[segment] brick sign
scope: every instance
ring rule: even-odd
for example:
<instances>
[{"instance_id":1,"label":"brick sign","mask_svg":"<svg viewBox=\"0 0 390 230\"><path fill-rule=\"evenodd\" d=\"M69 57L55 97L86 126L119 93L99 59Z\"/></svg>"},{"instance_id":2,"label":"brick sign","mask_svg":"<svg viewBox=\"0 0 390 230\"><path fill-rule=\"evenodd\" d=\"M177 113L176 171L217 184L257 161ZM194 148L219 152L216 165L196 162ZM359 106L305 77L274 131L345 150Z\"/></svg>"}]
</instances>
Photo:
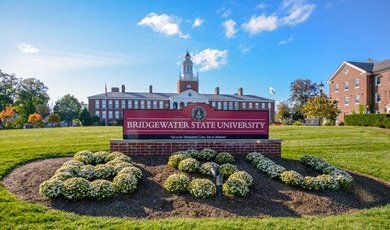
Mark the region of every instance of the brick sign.
<instances>
[{"instance_id":1,"label":"brick sign","mask_svg":"<svg viewBox=\"0 0 390 230\"><path fill-rule=\"evenodd\" d=\"M228 111L215 110L208 105L199 103L194 103L181 110L163 110L125 109L123 113L123 139L268 139L269 121L269 110Z\"/></svg>"}]
</instances>

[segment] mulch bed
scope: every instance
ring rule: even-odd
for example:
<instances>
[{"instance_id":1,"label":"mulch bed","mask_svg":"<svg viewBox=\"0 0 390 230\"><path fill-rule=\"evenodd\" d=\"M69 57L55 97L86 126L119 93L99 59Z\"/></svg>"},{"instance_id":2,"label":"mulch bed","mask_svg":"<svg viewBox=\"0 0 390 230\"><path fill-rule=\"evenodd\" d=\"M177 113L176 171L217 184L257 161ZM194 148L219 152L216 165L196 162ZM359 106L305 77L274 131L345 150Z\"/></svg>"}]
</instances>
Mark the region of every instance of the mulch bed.
<instances>
[{"instance_id":1,"label":"mulch bed","mask_svg":"<svg viewBox=\"0 0 390 230\"><path fill-rule=\"evenodd\" d=\"M2 183L10 191L20 198L35 203L43 204L49 207L81 214L96 216L108 216L148 218L187 217L227 217L242 216L253 217L276 216L283 217L288 216L293 217L307 215L325 215L349 212L359 209L372 207L390 203L390 185L361 175L353 174L354 180L352 187L347 190L316 192L310 192L302 189L289 187L262 174L244 160L244 156L236 156L237 166L251 174L254 178L254 184L246 198L227 198L203 200L194 198L190 195L174 195L164 190L162 186L166 178L177 170L167 167L167 157L154 156L146 157L132 157L136 166L142 169L144 175L136 192L130 195L120 195L106 201L95 201L87 200L74 202L64 199L58 199L54 201L48 201L40 196L38 190L41 183L51 177L58 168L70 158L55 158L31 162L17 168L8 175ZM301 165L299 161L280 159L273 159L279 164L304 174L314 176L319 174L314 171Z\"/></svg>"}]
</instances>

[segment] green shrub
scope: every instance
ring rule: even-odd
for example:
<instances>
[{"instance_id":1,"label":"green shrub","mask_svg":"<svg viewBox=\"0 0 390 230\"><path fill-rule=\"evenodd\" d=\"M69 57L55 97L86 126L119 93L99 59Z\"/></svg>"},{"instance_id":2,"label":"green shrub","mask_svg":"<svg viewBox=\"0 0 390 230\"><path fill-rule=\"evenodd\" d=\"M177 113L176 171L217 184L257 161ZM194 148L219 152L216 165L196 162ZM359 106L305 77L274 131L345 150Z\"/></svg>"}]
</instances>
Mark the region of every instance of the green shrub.
<instances>
[{"instance_id":1,"label":"green shrub","mask_svg":"<svg viewBox=\"0 0 390 230\"><path fill-rule=\"evenodd\" d=\"M213 150L208 148L204 148L206 149L201 150L198 155L198 156L194 157L197 159L202 160L210 160L214 159L217 153Z\"/></svg>"},{"instance_id":2,"label":"green shrub","mask_svg":"<svg viewBox=\"0 0 390 230\"><path fill-rule=\"evenodd\" d=\"M289 171L284 171L281 175L280 177L281 181L288 185L299 187L303 185L304 181L304 177L299 173L295 171L291 170Z\"/></svg>"},{"instance_id":3,"label":"green shrub","mask_svg":"<svg viewBox=\"0 0 390 230\"><path fill-rule=\"evenodd\" d=\"M91 186L90 197L94 199L100 200L104 200L112 197L115 193L115 189L112 183L113 182L111 182L107 180L99 179L92 182L91 181Z\"/></svg>"},{"instance_id":4,"label":"green shrub","mask_svg":"<svg viewBox=\"0 0 390 230\"><path fill-rule=\"evenodd\" d=\"M168 166L173 167L171 168L176 168L178 167L180 162L185 159L190 158L190 155L188 154L182 153L178 153L174 155L172 155L170 156L168 162Z\"/></svg>"},{"instance_id":5,"label":"green shrub","mask_svg":"<svg viewBox=\"0 0 390 230\"><path fill-rule=\"evenodd\" d=\"M232 180L227 180L223 185L223 192L226 196L231 197L235 196L239 196L243 197L247 195L249 191L249 188L247 184L244 180L238 179L230 179Z\"/></svg>"},{"instance_id":6,"label":"green shrub","mask_svg":"<svg viewBox=\"0 0 390 230\"><path fill-rule=\"evenodd\" d=\"M138 180L142 178L142 172L139 168L132 166L130 167L126 167L121 170L118 174L131 174L135 176Z\"/></svg>"},{"instance_id":7,"label":"green shrub","mask_svg":"<svg viewBox=\"0 0 390 230\"><path fill-rule=\"evenodd\" d=\"M189 190L192 195L198 198L210 198L215 196L216 192L216 187L212 181L208 179L196 179L192 180L189 186Z\"/></svg>"},{"instance_id":8,"label":"green shrub","mask_svg":"<svg viewBox=\"0 0 390 230\"><path fill-rule=\"evenodd\" d=\"M283 167L277 164L271 160L265 157L262 154L254 152L253 153L249 153L246 157L247 160L255 167L260 171L261 171L267 174L272 178L280 178L281 173L282 173L287 170Z\"/></svg>"},{"instance_id":9,"label":"green shrub","mask_svg":"<svg viewBox=\"0 0 390 230\"><path fill-rule=\"evenodd\" d=\"M59 180L64 181L70 178L74 177L74 175L68 172L57 172L59 173L55 173L50 179L51 180Z\"/></svg>"},{"instance_id":10,"label":"green shrub","mask_svg":"<svg viewBox=\"0 0 390 230\"><path fill-rule=\"evenodd\" d=\"M112 152L111 154L110 152L107 158L107 161L111 161L116 159L127 162L131 163L132 162L131 158L124 154L120 152Z\"/></svg>"},{"instance_id":11,"label":"green shrub","mask_svg":"<svg viewBox=\"0 0 390 230\"><path fill-rule=\"evenodd\" d=\"M73 159L77 161L79 161L85 164L90 164L94 165L95 163L95 156L92 152L87 150L83 150L76 153Z\"/></svg>"},{"instance_id":12,"label":"green shrub","mask_svg":"<svg viewBox=\"0 0 390 230\"><path fill-rule=\"evenodd\" d=\"M189 158L182 160L179 164L178 169L185 172L192 173L198 172L200 167L200 162L193 158Z\"/></svg>"},{"instance_id":13,"label":"green shrub","mask_svg":"<svg viewBox=\"0 0 390 230\"><path fill-rule=\"evenodd\" d=\"M245 171L238 171L234 173L229 176L228 180L231 180L240 179L246 182L246 183L248 187L252 186L253 182L253 178L250 174Z\"/></svg>"},{"instance_id":14,"label":"green shrub","mask_svg":"<svg viewBox=\"0 0 390 230\"><path fill-rule=\"evenodd\" d=\"M107 159L109 155L108 153L103 151L98 151L100 152L95 152L94 155L95 160L95 164L103 164L107 162Z\"/></svg>"},{"instance_id":15,"label":"green shrub","mask_svg":"<svg viewBox=\"0 0 390 230\"><path fill-rule=\"evenodd\" d=\"M304 177L303 188L313 191L317 191L320 190L320 186L316 180L316 178L314 177L306 176Z\"/></svg>"},{"instance_id":16,"label":"green shrub","mask_svg":"<svg viewBox=\"0 0 390 230\"><path fill-rule=\"evenodd\" d=\"M80 168L79 176L84 178L88 180L92 179L94 176L94 166L92 165L85 165Z\"/></svg>"},{"instance_id":17,"label":"green shrub","mask_svg":"<svg viewBox=\"0 0 390 230\"><path fill-rule=\"evenodd\" d=\"M67 161L64 163L63 164L61 167L71 167L69 166L74 167L80 167L84 165L85 164L79 161L74 160L70 160L68 161Z\"/></svg>"},{"instance_id":18,"label":"green shrub","mask_svg":"<svg viewBox=\"0 0 390 230\"><path fill-rule=\"evenodd\" d=\"M345 125L354 126L369 126L385 128L390 128L390 116L389 116L385 114L355 114L351 115L345 115L344 117L344 121Z\"/></svg>"},{"instance_id":19,"label":"green shrub","mask_svg":"<svg viewBox=\"0 0 390 230\"><path fill-rule=\"evenodd\" d=\"M88 197L90 193L91 187L91 185L89 181L83 178L81 178L75 177L77 178L72 178L68 179L64 182L64 186L63 195L67 198L73 200L79 200Z\"/></svg>"},{"instance_id":20,"label":"green shrub","mask_svg":"<svg viewBox=\"0 0 390 230\"><path fill-rule=\"evenodd\" d=\"M122 173L124 174L118 174L118 175L114 177L113 182L114 187L117 192L120 193L128 194L133 192L136 190L138 182L138 180L135 175L131 174L126 174Z\"/></svg>"},{"instance_id":21,"label":"green shrub","mask_svg":"<svg viewBox=\"0 0 390 230\"><path fill-rule=\"evenodd\" d=\"M53 199L59 197L63 193L64 187L64 182L58 179L53 179L45 181L40 185L39 190L39 192L42 196L47 198L49 199Z\"/></svg>"},{"instance_id":22,"label":"green shrub","mask_svg":"<svg viewBox=\"0 0 390 230\"><path fill-rule=\"evenodd\" d=\"M94 167L94 176L95 178L106 179L111 177L115 175L115 167L111 165L107 164L99 164Z\"/></svg>"},{"instance_id":23,"label":"green shrub","mask_svg":"<svg viewBox=\"0 0 390 230\"><path fill-rule=\"evenodd\" d=\"M75 164L66 164L65 166L65 164L62 166L57 170L55 174L64 173L68 173L72 175L74 177L75 177L79 176L81 168L81 167Z\"/></svg>"},{"instance_id":24,"label":"green shrub","mask_svg":"<svg viewBox=\"0 0 390 230\"><path fill-rule=\"evenodd\" d=\"M114 174L116 174L124 168L128 167L132 167L133 165L131 163L123 161L117 158L113 160L106 163L108 165L114 166Z\"/></svg>"},{"instance_id":25,"label":"green shrub","mask_svg":"<svg viewBox=\"0 0 390 230\"><path fill-rule=\"evenodd\" d=\"M328 189L335 190L339 189L339 185L337 181L331 176L329 175L323 174L318 176L317 176L315 180L316 180L316 183L318 183L318 188L319 186L320 190L324 190Z\"/></svg>"},{"instance_id":26,"label":"green shrub","mask_svg":"<svg viewBox=\"0 0 390 230\"><path fill-rule=\"evenodd\" d=\"M224 164L220 165L219 170L220 174L225 178L227 178L232 174L238 171L238 169L235 165L227 163L228 164Z\"/></svg>"},{"instance_id":27,"label":"green shrub","mask_svg":"<svg viewBox=\"0 0 390 230\"><path fill-rule=\"evenodd\" d=\"M215 158L215 162L221 164L229 163L233 164L235 161L235 160L232 154L231 154L227 152L220 152L222 153L218 153Z\"/></svg>"},{"instance_id":28,"label":"green shrub","mask_svg":"<svg viewBox=\"0 0 390 230\"><path fill-rule=\"evenodd\" d=\"M208 176L212 175L211 173L211 169L214 168L219 168L219 165L217 163L211 162L207 162L202 164L201 165L199 170L201 174L206 175L210 175Z\"/></svg>"},{"instance_id":29,"label":"green shrub","mask_svg":"<svg viewBox=\"0 0 390 230\"><path fill-rule=\"evenodd\" d=\"M171 174L166 180L164 184L164 188L169 191L173 193L183 193L188 192L190 181L189 177L183 174Z\"/></svg>"},{"instance_id":30,"label":"green shrub","mask_svg":"<svg viewBox=\"0 0 390 230\"><path fill-rule=\"evenodd\" d=\"M185 151L187 155L188 154L191 158L199 159L199 153L200 155L199 151L192 149Z\"/></svg>"},{"instance_id":31,"label":"green shrub","mask_svg":"<svg viewBox=\"0 0 390 230\"><path fill-rule=\"evenodd\" d=\"M302 126L303 125L302 122L298 121L294 121L292 124L292 125L297 126Z\"/></svg>"}]
</instances>

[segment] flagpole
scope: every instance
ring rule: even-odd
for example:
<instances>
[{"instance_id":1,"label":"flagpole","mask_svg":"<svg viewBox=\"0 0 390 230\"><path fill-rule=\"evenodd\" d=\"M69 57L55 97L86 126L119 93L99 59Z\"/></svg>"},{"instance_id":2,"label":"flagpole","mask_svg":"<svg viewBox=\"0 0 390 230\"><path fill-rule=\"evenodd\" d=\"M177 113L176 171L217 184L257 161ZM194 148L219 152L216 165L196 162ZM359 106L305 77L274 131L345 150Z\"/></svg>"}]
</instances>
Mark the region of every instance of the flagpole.
<instances>
[{"instance_id":1,"label":"flagpole","mask_svg":"<svg viewBox=\"0 0 390 230\"><path fill-rule=\"evenodd\" d=\"M108 108L107 93L107 86L105 82L105 126L109 125L108 124L108 120L107 122L108 118L108 111L107 106Z\"/></svg>"}]
</instances>

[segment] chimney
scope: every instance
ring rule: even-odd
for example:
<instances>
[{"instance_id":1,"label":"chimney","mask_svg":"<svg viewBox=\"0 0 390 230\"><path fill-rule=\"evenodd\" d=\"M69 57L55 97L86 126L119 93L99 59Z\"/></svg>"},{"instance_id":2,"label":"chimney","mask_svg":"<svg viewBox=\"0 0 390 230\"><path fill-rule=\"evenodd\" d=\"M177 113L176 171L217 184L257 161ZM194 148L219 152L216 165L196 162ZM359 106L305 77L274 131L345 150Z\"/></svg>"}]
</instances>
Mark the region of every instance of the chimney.
<instances>
[{"instance_id":1,"label":"chimney","mask_svg":"<svg viewBox=\"0 0 390 230\"><path fill-rule=\"evenodd\" d=\"M111 92L119 92L119 87L112 87L111 90Z\"/></svg>"},{"instance_id":2,"label":"chimney","mask_svg":"<svg viewBox=\"0 0 390 230\"><path fill-rule=\"evenodd\" d=\"M219 87L216 87L215 90L215 95L219 95Z\"/></svg>"},{"instance_id":3,"label":"chimney","mask_svg":"<svg viewBox=\"0 0 390 230\"><path fill-rule=\"evenodd\" d=\"M243 96L243 88L241 87L239 88L238 89L238 96Z\"/></svg>"},{"instance_id":4,"label":"chimney","mask_svg":"<svg viewBox=\"0 0 390 230\"><path fill-rule=\"evenodd\" d=\"M122 93L125 93L125 86L126 85L122 84L121 89Z\"/></svg>"},{"instance_id":5,"label":"chimney","mask_svg":"<svg viewBox=\"0 0 390 230\"><path fill-rule=\"evenodd\" d=\"M153 86L151 84L149 87L149 93L153 93Z\"/></svg>"}]
</instances>

